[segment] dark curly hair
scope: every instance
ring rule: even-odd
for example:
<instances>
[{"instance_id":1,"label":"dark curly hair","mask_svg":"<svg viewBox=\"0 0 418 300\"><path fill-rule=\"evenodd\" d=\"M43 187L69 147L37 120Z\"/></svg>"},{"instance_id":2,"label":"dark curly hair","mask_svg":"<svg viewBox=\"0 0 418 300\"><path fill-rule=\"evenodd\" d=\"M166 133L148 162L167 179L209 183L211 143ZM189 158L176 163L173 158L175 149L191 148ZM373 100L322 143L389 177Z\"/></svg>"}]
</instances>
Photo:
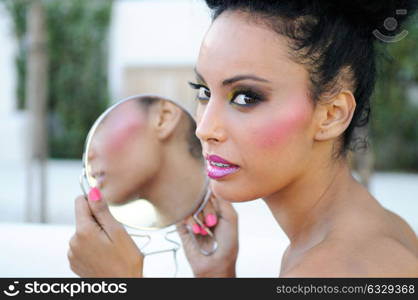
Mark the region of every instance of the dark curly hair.
<instances>
[{"instance_id":1,"label":"dark curly hair","mask_svg":"<svg viewBox=\"0 0 418 300\"><path fill-rule=\"evenodd\" d=\"M386 36L394 36L402 30L401 26L387 29L386 20L394 18L396 23L394 27L399 25L415 12L418 6L417 0L382 0L368 1L354 0L350 1L290 0L224 0L206 0L207 5L212 9L214 20L225 11L239 10L248 13L253 21L265 24L279 34L289 38L291 47L289 53L292 59L298 63L305 65L310 75L310 98L315 102L338 91L344 85L352 90L356 101L356 108L351 122L344 134L340 149L336 152L337 156L344 155L350 150L355 151L360 141L364 146L364 141L355 138L354 128L364 126L368 123L370 112L370 100L376 80L376 43L380 41L376 36L376 32Z\"/></svg>"}]
</instances>

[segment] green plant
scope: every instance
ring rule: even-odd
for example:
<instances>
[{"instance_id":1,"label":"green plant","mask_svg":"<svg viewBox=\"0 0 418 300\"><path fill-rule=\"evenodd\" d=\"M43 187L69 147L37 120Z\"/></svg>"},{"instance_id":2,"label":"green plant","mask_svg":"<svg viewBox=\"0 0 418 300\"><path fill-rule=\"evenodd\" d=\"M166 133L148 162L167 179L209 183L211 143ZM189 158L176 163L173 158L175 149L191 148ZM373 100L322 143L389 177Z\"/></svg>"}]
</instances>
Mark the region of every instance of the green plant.
<instances>
[{"instance_id":1,"label":"green plant","mask_svg":"<svg viewBox=\"0 0 418 300\"><path fill-rule=\"evenodd\" d=\"M109 25L112 1L97 0L93 1L74 0L70 1L51 1L47 7L49 51L50 66L49 71L50 76L49 105L51 110L50 127L50 148L52 157L80 157L85 137L89 128L97 117L105 108L109 102L107 83L107 31Z\"/></svg>"},{"instance_id":2,"label":"green plant","mask_svg":"<svg viewBox=\"0 0 418 300\"><path fill-rule=\"evenodd\" d=\"M393 44L385 45L379 49L381 53L385 54L380 62L379 75L372 101L371 134L373 149L376 156L376 168L383 170L395 170L418 171L418 107L411 98L408 92L413 86L418 87L418 53L416 49L418 42L418 25L417 16L411 20L408 28L408 35L403 39ZM384 46L386 50L382 49Z\"/></svg>"}]
</instances>

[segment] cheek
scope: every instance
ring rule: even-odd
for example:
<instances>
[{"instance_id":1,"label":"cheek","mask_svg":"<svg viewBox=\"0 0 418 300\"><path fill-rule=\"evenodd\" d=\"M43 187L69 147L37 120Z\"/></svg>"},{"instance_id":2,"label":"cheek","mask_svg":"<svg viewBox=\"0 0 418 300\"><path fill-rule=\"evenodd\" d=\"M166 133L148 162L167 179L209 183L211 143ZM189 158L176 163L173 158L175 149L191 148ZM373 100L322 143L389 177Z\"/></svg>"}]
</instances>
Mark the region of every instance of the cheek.
<instances>
[{"instance_id":1,"label":"cheek","mask_svg":"<svg viewBox=\"0 0 418 300\"><path fill-rule=\"evenodd\" d=\"M273 114L269 113L271 117L260 118L260 122L256 124L253 130L254 133L253 144L259 148L266 149L277 149L277 147L283 147L295 137L299 135L305 131L310 117L311 111L308 105L302 101L296 101L282 109L277 109L277 112Z\"/></svg>"},{"instance_id":2,"label":"cheek","mask_svg":"<svg viewBox=\"0 0 418 300\"><path fill-rule=\"evenodd\" d=\"M108 155L112 155L118 153L122 153L127 150L131 149L130 145L136 141L138 137L144 134L144 122L137 120L129 119L120 122L114 125L111 129L109 134L106 138L106 142L104 146L104 150Z\"/></svg>"}]
</instances>

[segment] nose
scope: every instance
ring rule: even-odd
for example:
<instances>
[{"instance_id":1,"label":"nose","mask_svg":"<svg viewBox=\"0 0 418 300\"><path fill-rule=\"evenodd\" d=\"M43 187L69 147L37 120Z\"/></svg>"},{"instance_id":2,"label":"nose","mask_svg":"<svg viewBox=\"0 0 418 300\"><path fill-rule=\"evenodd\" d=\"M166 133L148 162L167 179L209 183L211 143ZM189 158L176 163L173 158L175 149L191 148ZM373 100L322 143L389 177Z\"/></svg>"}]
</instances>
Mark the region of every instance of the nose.
<instances>
[{"instance_id":1,"label":"nose","mask_svg":"<svg viewBox=\"0 0 418 300\"><path fill-rule=\"evenodd\" d=\"M225 105L224 101L217 101L211 98L206 105L203 105L198 108L197 117L197 127L195 132L197 137L203 142L221 142L225 141L226 137L224 125L224 109Z\"/></svg>"}]
</instances>

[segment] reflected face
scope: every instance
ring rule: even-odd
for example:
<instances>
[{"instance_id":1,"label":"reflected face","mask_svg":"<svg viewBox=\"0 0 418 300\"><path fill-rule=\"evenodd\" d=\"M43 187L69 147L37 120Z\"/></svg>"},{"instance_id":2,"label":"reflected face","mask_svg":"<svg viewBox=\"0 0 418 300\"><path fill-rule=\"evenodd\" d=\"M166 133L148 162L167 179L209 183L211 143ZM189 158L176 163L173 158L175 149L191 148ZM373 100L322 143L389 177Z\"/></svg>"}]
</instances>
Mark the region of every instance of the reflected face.
<instances>
[{"instance_id":1,"label":"reflected face","mask_svg":"<svg viewBox=\"0 0 418 300\"><path fill-rule=\"evenodd\" d=\"M158 164L156 159L158 151L156 142L149 125L149 119L146 112L137 100L129 100L115 107L102 121L93 136L88 154L89 164L91 167L90 174L96 179L97 184L106 200L113 202L119 202L136 198L141 188L158 170Z\"/></svg>"},{"instance_id":2,"label":"reflected face","mask_svg":"<svg viewBox=\"0 0 418 300\"><path fill-rule=\"evenodd\" d=\"M197 82L191 85L198 90L197 98L199 102L196 115L197 125L196 134L202 143L203 155L217 155L237 166L230 174L210 181L214 193L227 200L234 201L245 201L268 196L283 188L297 178L307 166L312 151L314 132L313 117L314 107L308 95L309 80L307 72L304 67L292 61L288 55L289 50L285 39L264 25L249 21L248 16L239 12L225 12L213 22L202 44L196 68ZM209 175L225 171L208 167Z\"/></svg>"}]
</instances>

